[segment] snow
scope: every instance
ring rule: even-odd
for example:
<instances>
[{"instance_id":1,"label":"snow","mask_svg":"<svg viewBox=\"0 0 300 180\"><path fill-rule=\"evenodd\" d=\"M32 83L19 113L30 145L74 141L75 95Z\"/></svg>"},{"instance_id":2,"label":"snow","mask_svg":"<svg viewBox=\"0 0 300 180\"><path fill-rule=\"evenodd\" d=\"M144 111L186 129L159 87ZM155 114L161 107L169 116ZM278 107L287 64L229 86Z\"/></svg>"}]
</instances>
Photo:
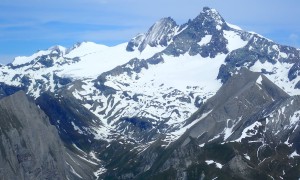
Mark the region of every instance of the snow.
<instances>
[{"instance_id":1,"label":"snow","mask_svg":"<svg viewBox=\"0 0 300 180\"><path fill-rule=\"evenodd\" d=\"M130 60L134 58L146 59L151 57L156 53L161 51L166 47L148 47L141 53L138 51L130 52L126 51L127 42L116 46L110 47L90 42L84 42L76 45L74 47L68 50L61 46L55 46L43 51L40 51L28 57L17 57L13 63L15 65L31 62L31 64L20 67L16 69L12 69L8 66L1 67L0 75L0 82L4 82L9 85L20 86L20 82L23 75L25 75L33 81L28 88L28 92L35 98L39 97L40 93L48 90L52 92L57 88L54 82L54 73L61 77L65 77L73 79L81 79L90 77L95 78L102 73L110 70L119 65L125 64ZM52 57L53 61L53 66L49 67L46 67L39 62L36 58L43 55L48 55L57 51L56 50L62 51L57 57ZM41 88L35 86L37 81L46 83ZM72 60L76 57L81 59L79 62ZM16 76L21 75L20 78ZM81 98L78 95L77 98Z\"/></svg>"},{"instance_id":2,"label":"snow","mask_svg":"<svg viewBox=\"0 0 300 180\"><path fill-rule=\"evenodd\" d=\"M164 18L154 24L151 28L151 32L150 30L146 35L145 42L147 44L158 43L155 41L159 41L164 35L169 35L165 33L167 33L173 28L171 23L168 18ZM175 32L174 30L173 32ZM175 28L174 29L175 31Z\"/></svg>"},{"instance_id":3,"label":"snow","mask_svg":"<svg viewBox=\"0 0 300 180\"><path fill-rule=\"evenodd\" d=\"M5 82L10 85L19 85L20 80L16 79L12 81L13 77L17 74L25 74L26 71L27 76L31 77L33 81L38 80L43 80L49 83L45 87L51 91L54 91L54 87L53 74L54 72L62 77L81 78L86 78L90 76L94 77L106 71L108 71L119 65L126 63L131 59L136 57L141 58L148 58L152 56L156 53L164 49L163 47L148 47L141 53L136 51L134 52L126 52L126 43L117 46L111 47L104 46L89 42L85 42L74 48L70 50L67 54L63 54L57 59L53 58L54 60L54 66L46 68L42 66L39 62L35 62L34 65L25 66L14 70L9 69L7 65L2 67L1 66L2 74L6 74L0 78L0 81ZM17 57L13 64L16 65L29 62L42 55L50 54L52 50L50 49L45 51L41 51L29 57ZM80 62L75 63L71 61L68 63L61 65L61 62L74 57L80 57ZM39 90L35 89L33 85L29 88L29 92L36 94L33 96L38 97L39 95ZM49 80L45 79L45 75L50 76ZM58 48L64 51L63 47L52 47L54 48ZM31 69L33 67L39 69L38 71Z\"/></svg>"},{"instance_id":4,"label":"snow","mask_svg":"<svg viewBox=\"0 0 300 180\"><path fill-rule=\"evenodd\" d=\"M289 136L286 141L283 143L290 147L292 147L292 144L289 143ZM296 126L294 129L296 129L298 127Z\"/></svg>"},{"instance_id":5,"label":"snow","mask_svg":"<svg viewBox=\"0 0 300 180\"><path fill-rule=\"evenodd\" d=\"M272 72L272 74L264 74L267 78L290 95L292 96L295 95L299 95L300 93L300 91L299 90L294 88L295 84L300 80L300 77L298 77L291 81L288 78L288 74L290 69L293 65L294 64L283 63L277 62L274 64L267 62L262 63L259 61L257 61L251 68L250 66L250 70L254 72L261 72L262 69L264 69L268 72Z\"/></svg>"},{"instance_id":6,"label":"snow","mask_svg":"<svg viewBox=\"0 0 300 180\"><path fill-rule=\"evenodd\" d=\"M98 163L97 163L85 158L85 157L78 155L77 155L79 158L91 164L98 165Z\"/></svg>"},{"instance_id":7,"label":"snow","mask_svg":"<svg viewBox=\"0 0 300 180\"><path fill-rule=\"evenodd\" d=\"M201 40L201 41L197 43L201 46L203 46L207 44L211 41L212 37L212 35L205 35Z\"/></svg>"},{"instance_id":8,"label":"snow","mask_svg":"<svg viewBox=\"0 0 300 180\"><path fill-rule=\"evenodd\" d=\"M73 127L73 129L79 133L79 134L83 134L82 130L77 126L76 126L74 122L72 121L71 123Z\"/></svg>"},{"instance_id":9,"label":"snow","mask_svg":"<svg viewBox=\"0 0 300 180\"><path fill-rule=\"evenodd\" d=\"M161 51L166 47L153 47L147 46L145 50L141 53L138 51L130 52L126 51L127 42L113 47L106 47L102 45L93 44L89 43L86 43L67 54L66 57L80 57L81 61L77 63L64 67L58 74L62 76L69 76L77 78L90 77L94 77L99 75L104 72L108 71L114 68L119 65L125 64L130 60L134 58L146 59L151 57L157 52Z\"/></svg>"},{"instance_id":10,"label":"snow","mask_svg":"<svg viewBox=\"0 0 300 180\"><path fill-rule=\"evenodd\" d=\"M75 164L80 165L77 161L75 161L69 153L66 153Z\"/></svg>"},{"instance_id":11,"label":"snow","mask_svg":"<svg viewBox=\"0 0 300 180\"><path fill-rule=\"evenodd\" d=\"M230 51L232 51L242 47L247 46L245 45L249 42L247 41L242 40L240 36L237 32L231 31L229 31L223 30L224 37L228 40L227 49Z\"/></svg>"},{"instance_id":12,"label":"snow","mask_svg":"<svg viewBox=\"0 0 300 180\"><path fill-rule=\"evenodd\" d=\"M20 56L16 57L12 63L14 66L23 64L28 63L34 59L43 55L46 55L50 53L52 51L48 50L44 50L40 51L37 51L39 52L32 54L34 55L28 56Z\"/></svg>"},{"instance_id":13,"label":"snow","mask_svg":"<svg viewBox=\"0 0 300 180\"><path fill-rule=\"evenodd\" d=\"M299 122L300 118L300 110L295 112L294 113L292 117L290 117L290 124L293 125Z\"/></svg>"},{"instance_id":14,"label":"snow","mask_svg":"<svg viewBox=\"0 0 300 180\"><path fill-rule=\"evenodd\" d=\"M215 162L217 168L222 169L223 165L219 163Z\"/></svg>"},{"instance_id":15,"label":"snow","mask_svg":"<svg viewBox=\"0 0 300 180\"><path fill-rule=\"evenodd\" d=\"M144 33L140 33L138 34L133 38L129 41L135 44L134 45L133 47L132 47L134 51L138 50L139 47L143 42L146 37L146 34Z\"/></svg>"},{"instance_id":16,"label":"snow","mask_svg":"<svg viewBox=\"0 0 300 180\"><path fill-rule=\"evenodd\" d=\"M215 164L217 168L222 169L223 165L212 160L207 160L205 161L207 165Z\"/></svg>"},{"instance_id":17,"label":"snow","mask_svg":"<svg viewBox=\"0 0 300 180\"><path fill-rule=\"evenodd\" d=\"M88 154L92 157L91 158L99 162L101 161L101 160L97 158L95 153L96 152L92 151Z\"/></svg>"},{"instance_id":18,"label":"snow","mask_svg":"<svg viewBox=\"0 0 300 180\"><path fill-rule=\"evenodd\" d=\"M262 85L262 76L260 75L256 81L257 84Z\"/></svg>"},{"instance_id":19,"label":"snow","mask_svg":"<svg viewBox=\"0 0 300 180\"><path fill-rule=\"evenodd\" d=\"M126 72L117 76L107 76L105 84L118 90L116 94L111 98L103 96L93 85L88 79L82 87L86 91L74 94L78 99L86 98L104 104L100 108L99 106L92 112L102 120L105 125L94 129L97 132L96 139L101 139L109 136L109 129L115 129L113 125L116 119L120 117L141 117L154 119L160 121L168 118L170 120L166 123L171 127L179 127L183 126L183 121L187 119L191 114L197 110L193 103L197 96L209 98L214 95L221 85L220 81L216 79L218 73L218 69L227 55L221 54L214 58L202 58L200 55L196 56L190 56L187 54L177 57L163 55L164 62L157 65L149 65L148 69L144 69L139 73L134 73L129 76ZM125 92L131 97L137 94L137 102L131 99L123 100L125 98L123 92ZM191 103L179 101L179 98L191 98ZM105 115L109 113L114 119L109 123L105 121L110 117ZM182 130L170 136L177 137L185 131ZM194 98L190 97L190 93L194 93ZM90 108L91 105L86 104L83 106ZM123 85L125 83L130 84L130 86ZM104 112L104 114L99 114L99 112ZM129 66L127 68L133 68Z\"/></svg>"},{"instance_id":20,"label":"snow","mask_svg":"<svg viewBox=\"0 0 300 180\"><path fill-rule=\"evenodd\" d=\"M84 151L79 148L76 144L72 143L72 146L79 151L84 154L86 154Z\"/></svg>"},{"instance_id":21,"label":"snow","mask_svg":"<svg viewBox=\"0 0 300 180\"><path fill-rule=\"evenodd\" d=\"M244 157L249 160L250 160L250 156L246 154L244 154Z\"/></svg>"},{"instance_id":22,"label":"snow","mask_svg":"<svg viewBox=\"0 0 300 180\"><path fill-rule=\"evenodd\" d=\"M214 140L219 138L220 137L222 136L219 134L213 137L213 138L208 141L208 142L212 142Z\"/></svg>"},{"instance_id":23,"label":"snow","mask_svg":"<svg viewBox=\"0 0 300 180\"><path fill-rule=\"evenodd\" d=\"M280 51L279 53L279 57L284 58L288 58L288 55L285 53Z\"/></svg>"},{"instance_id":24,"label":"snow","mask_svg":"<svg viewBox=\"0 0 300 180\"><path fill-rule=\"evenodd\" d=\"M28 63L36 58L41 56L50 54L53 51L57 49L61 51L63 54L68 50L65 47L58 45L54 46L53 46L46 50L41 50L37 52L30 56L20 56L16 57L12 63L15 66Z\"/></svg>"},{"instance_id":25,"label":"snow","mask_svg":"<svg viewBox=\"0 0 300 180\"><path fill-rule=\"evenodd\" d=\"M177 139L183 134L191 127L200 121L208 116L208 115L213 111L211 110L207 112L202 114L200 118L197 119L191 123L186 126L182 127L178 130L170 133L170 134L167 135L166 141L170 143L169 144Z\"/></svg>"},{"instance_id":26,"label":"snow","mask_svg":"<svg viewBox=\"0 0 300 180\"><path fill-rule=\"evenodd\" d=\"M175 57L163 55L165 62L159 66L153 65L147 70L141 72L140 82L148 83L152 80L157 85L163 84L170 87L174 87L180 90L185 90L187 86L201 86L207 90L205 91L211 91L216 92L220 88L221 84L216 78L218 74L218 69L225 59L225 55L219 55L215 58L203 58L199 55L195 56L190 56L186 54L179 57Z\"/></svg>"},{"instance_id":27,"label":"snow","mask_svg":"<svg viewBox=\"0 0 300 180\"><path fill-rule=\"evenodd\" d=\"M295 158L296 156L300 156L295 150L293 153L289 155L289 158Z\"/></svg>"},{"instance_id":28,"label":"snow","mask_svg":"<svg viewBox=\"0 0 300 180\"><path fill-rule=\"evenodd\" d=\"M55 88L53 77L55 73L62 77L69 77L83 80L86 84L82 86L82 91L76 90L72 92L75 98L89 100L94 103L87 103L83 105L92 111L102 122L104 126L99 126L93 127L94 133L96 139L108 139L111 134L111 130L115 129L114 123L116 118L125 117L132 117L136 116L154 119L158 121L169 119L166 124L173 128L179 128L179 130L172 133L167 137L167 141L172 142L185 132L189 128L196 123L207 116L210 112L205 113L202 117L188 125L183 127L185 121L190 115L198 109L194 106L195 97L208 98L212 97L222 85L220 81L216 79L219 72L219 67L223 64L227 54L219 54L214 58L204 58L199 55L191 56L187 53L178 57L162 55L164 62L157 65L149 65L148 69L144 69L139 73L133 73L130 77L126 72L117 76L108 76L105 85L115 88L117 90L116 94L111 96L112 100L102 95L94 86L93 80L99 75L127 62L133 58L146 59L151 57L156 53L165 49L165 47L153 47L147 46L142 52L136 51L130 52L126 51L127 42L116 46L110 47L90 42L84 42L68 50L66 48L58 46L50 48L45 51L40 51L30 57L16 58L14 64L26 63L39 56L45 54L49 54L52 50L57 48L64 52L60 58L54 59L55 62L60 62L66 60L63 58L71 58L80 57L80 62L69 63L48 68L43 68L38 62L33 67L42 69L34 72L26 67L11 71L7 66L1 67L2 72L8 75L0 77L0 81L7 82L11 85L19 85L20 80L10 81L17 74L25 74L29 76L34 82L41 79L48 83L45 90L36 89L32 84L29 88L29 92L33 93L34 97L38 97L41 92L48 90L53 92ZM277 73L274 75L265 75L278 85L286 90L291 94L299 94L299 90L294 89L295 83L299 81L300 77L293 80L292 84L288 81L287 74L292 64L282 64L278 62L274 65L268 62L262 63L258 61L251 69L260 72L263 67L268 71ZM238 32L224 30L223 34L228 41L227 48L230 51L246 46L247 41L242 40ZM148 34L151 40L160 37L161 24L155 24L152 30L154 34ZM212 35L205 35L198 44L201 46L208 44L212 39ZM224 131L225 140L232 134L232 127L227 127ZM182 102L178 98L186 98L190 98L191 102ZM286 57L289 55L280 52L277 58ZM72 122L74 129L81 133L83 132ZM138 102L131 99L134 95L138 95ZM128 100L124 97L125 90L130 97ZM107 120L111 117L115 117L110 124ZM279 50L278 45L269 49ZM261 84L261 76L257 79L257 83ZM292 122L296 121L295 117L291 117ZM51 79L48 81L44 76L46 75ZM95 107L96 103L104 105ZM195 96L191 99L190 92ZM174 34L178 33L175 27ZM131 84L125 87L124 83ZM98 113L103 111L104 115ZM247 136L245 131L243 137Z\"/></svg>"},{"instance_id":29,"label":"snow","mask_svg":"<svg viewBox=\"0 0 300 180\"><path fill-rule=\"evenodd\" d=\"M64 54L65 54L67 50L68 49L64 47L59 45L55 45L55 46L50 47L48 50L52 51L51 53L55 53L53 51L55 51L57 50Z\"/></svg>"},{"instance_id":30,"label":"snow","mask_svg":"<svg viewBox=\"0 0 300 180\"><path fill-rule=\"evenodd\" d=\"M214 161L212 160L206 160L205 162L209 165L214 163Z\"/></svg>"},{"instance_id":31,"label":"snow","mask_svg":"<svg viewBox=\"0 0 300 180\"><path fill-rule=\"evenodd\" d=\"M239 26L231 24L227 22L226 23L227 25L232 28L238 30L242 30Z\"/></svg>"},{"instance_id":32,"label":"snow","mask_svg":"<svg viewBox=\"0 0 300 180\"><path fill-rule=\"evenodd\" d=\"M104 167L100 167L97 171L94 172L95 177L96 175L96 180L98 180L100 175L106 172L107 171Z\"/></svg>"},{"instance_id":33,"label":"snow","mask_svg":"<svg viewBox=\"0 0 300 180\"><path fill-rule=\"evenodd\" d=\"M100 139L104 139L109 142L112 140L109 137L110 133L112 129L112 127L108 124L104 125L106 126L94 127L93 130L95 131L94 135L95 135L94 139L98 140ZM107 123L108 122L102 121L103 123ZM96 113L93 114L97 115Z\"/></svg>"},{"instance_id":34,"label":"snow","mask_svg":"<svg viewBox=\"0 0 300 180\"><path fill-rule=\"evenodd\" d=\"M179 34L188 28L189 26L186 24L183 28L182 27L180 31L179 28L177 28L175 33L174 36L178 35Z\"/></svg>"},{"instance_id":35,"label":"snow","mask_svg":"<svg viewBox=\"0 0 300 180\"><path fill-rule=\"evenodd\" d=\"M110 47L104 45L98 44L91 42L83 42L77 47L76 47L66 54L65 57L69 58L80 57L86 56L90 54L96 53L103 52L109 49Z\"/></svg>"},{"instance_id":36,"label":"snow","mask_svg":"<svg viewBox=\"0 0 300 180\"><path fill-rule=\"evenodd\" d=\"M223 28L219 25L217 25L216 28L217 30L221 30Z\"/></svg>"},{"instance_id":37,"label":"snow","mask_svg":"<svg viewBox=\"0 0 300 180\"><path fill-rule=\"evenodd\" d=\"M261 123L256 121L257 122L255 122L249 126L244 129L243 130L242 135L236 140L234 141L239 142L241 142L241 140L247 137L250 137L256 134L257 132L258 131L254 129L257 128L262 125ZM255 130L255 132L249 131L251 130Z\"/></svg>"},{"instance_id":38,"label":"snow","mask_svg":"<svg viewBox=\"0 0 300 180\"><path fill-rule=\"evenodd\" d=\"M221 26L219 26L223 24L222 18L216 9L210 9L208 12L209 14L215 21L218 25L217 28L219 31L221 28Z\"/></svg>"},{"instance_id":39,"label":"snow","mask_svg":"<svg viewBox=\"0 0 300 180\"><path fill-rule=\"evenodd\" d=\"M224 131L224 140L228 139L228 137L232 134L232 130L234 126L233 125L230 127L228 127L229 121L231 121L229 118L227 121L227 126Z\"/></svg>"},{"instance_id":40,"label":"snow","mask_svg":"<svg viewBox=\"0 0 300 180\"><path fill-rule=\"evenodd\" d=\"M271 42L273 42L273 41L265 37L260 34L257 33L253 31L248 31L248 33L255 35L261 38L263 38Z\"/></svg>"},{"instance_id":41,"label":"snow","mask_svg":"<svg viewBox=\"0 0 300 180\"><path fill-rule=\"evenodd\" d=\"M69 166L72 173L81 179L83 179L74 169L70 164L66 162L67 165Z\"/></svg>"}]
</instances>

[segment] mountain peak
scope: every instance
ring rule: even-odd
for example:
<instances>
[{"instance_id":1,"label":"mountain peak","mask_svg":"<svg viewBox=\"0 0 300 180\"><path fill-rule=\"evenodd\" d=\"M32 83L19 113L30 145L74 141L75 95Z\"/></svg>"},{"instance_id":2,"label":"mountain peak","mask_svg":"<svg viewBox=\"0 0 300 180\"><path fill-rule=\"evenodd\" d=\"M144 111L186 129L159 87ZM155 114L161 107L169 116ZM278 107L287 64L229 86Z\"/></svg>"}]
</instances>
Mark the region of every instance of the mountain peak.
<instances>
[{"instance_id":1,"label":"mountain peak","mask_svg":"<svg viewBox=\"0 0 300 180\"><path fill-rule=\"evenodd\" d=\"M212 8L206 7L205 6L200 14L205 14L207 16L212 17L217 20L221 20L222 21L223 19L217 10Z\"/></svg>"},{"instance_id":2,"label":"mountain peak","mask_svg":"<svg viewBox=\"0 0 300 180\"><path fill-rule=\"evenodd\" d=\"M59 45L54 45L56 46L53 46L48 49L51 53L51 54L56 53L62 55L64 55L66 53L67 49L67 48L64 47Z\"/></svg>"},{"instance_id":3,"label":"mountain peak","mask_svg":"<svg viewBox=\"0 0 300 180\"><path fill-rule=\"evenodd\" d=\"M135 37L129 42L127 47L127 51L134 51L137 47L140 52L141 52L145 49L147 45L152 46L150 47L155 47L159 45L162 46L167 46L169 41L171 40L175 31L178 26L176 22L170 17L166 17L161 19L152 25L146 34L140 34Z\"/></svg>"},{"instance_id":4,"label":"mountain peak","mask_svg":"<svg viewBox=\"0 0 300 180\"><path fill-rule=\"evenodd\" d=\"M163 18L162 18L153 25L153 26L156 25L166 25L171 24L176 25L176 23L174 19L170 17L165 17Z\"/></svg>"},{"instance_id":5,"label":"mountain peak","mask_svg":"<svg viewBox=\"0 0 300 180\"><path fill-rule=\"evenodd\" d=\"M218 25L221 26L225 23L225 21L216 9L211 8L207 7L204 7L202 11L195 19L196 20L200 20L202 21L202 25L207 25L205 24L212 23L213 21L213 25L218 26Z\"/></svg>"}]
</instances>

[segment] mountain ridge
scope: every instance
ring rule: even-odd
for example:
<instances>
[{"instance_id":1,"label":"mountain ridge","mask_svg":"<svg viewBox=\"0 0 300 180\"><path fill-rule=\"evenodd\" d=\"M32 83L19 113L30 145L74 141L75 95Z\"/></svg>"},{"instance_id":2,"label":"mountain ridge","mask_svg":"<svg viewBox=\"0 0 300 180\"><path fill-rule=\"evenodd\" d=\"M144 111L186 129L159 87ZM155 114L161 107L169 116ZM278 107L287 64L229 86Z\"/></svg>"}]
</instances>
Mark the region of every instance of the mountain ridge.
<instances>
[{"instance_id":1,"label":"mountain ridge","mask_svg":"<svg viewBox=\"0 0 300 180\"><path fill-rule=\"evenodd\" d=\"M3 76L1 81L10 85L16 85L25 90L30 95L37 98L45 92L49 91L55 94L60 89L72 89L71 94L96 116L100 124L104 124L110 129L125 127L131 122L142 122L155 131L155 126L164 127L165 134L184 125L184 121L208 99L214 95L224 82L242 66L263 73L277 83L278 81L275 71L284 71L299 59L295 48L277 45L272 42L257 35L238 29L233 29L220 15L216 10L204 7L202 12L195 18L180 26L170 18L164 18L153 25L146 34L135 51L126 51L131 43L119 45L112 48L88 42L77 44L71 50L58 46L50 47L48 54L44 54L24 64L5 66L1 68ZM288 83L290 88L296 93L298 92L289 84L296 84L299 78L296 74L298 67L295 63L290 70L288 80L281 81L281 88L285 88ZM128 55L123 58L116 54L116 50ZM90 66L98 62L98 58L104 60L101 65ZM170 38L162 44L158 41L167 37ZM89 76L90 71L97 72L97 75ZM268 52L274 52L267 56L260 55ZM76 85L77 80L81 81L81 87ZM78 72L85 72L80 77ZM256 67L266 66L260 70ZM277 69L267 69L273 66ZM122 121L126 119L131 121Z\"/></svg>"},{"instance_id":2,"label":"mountain ridge","mask_svg":"<svg viewBox=\"0 0 300 180\"><path fill-rule=\"evenodd\" d=\"M48 117L51 124L55 126L68 149L78 149L85 152L85 158L91 154L99 159L97 177L106 179L115 178L123 179L136 178L147 178L151 179L167 177L177 179L206 177L207 179L228 177L250 179L254 177L269 178L290 177L289 175L277 172L276 168L268 170L268 166L276 166L272 160L280 163L280 172L289 171L297 174L298 150L297 138L299 115L298 108L300 92L299 88L300 76L299 71L300 51L295 48L277 44L257 34L242 30L226 22L216 10L205 7L199 15L186 23L179 25L171 18L164 18L157 22L145 33L139 34L128 42L112 47L86 42L75 45L69 49L59 46L55 46L28 57L16 59L13 63L0 67L0 86L1 98L21 90L25 91ZM274 149L281 148L282 154L278 157ZM227 152L223 158L218 150ZM283 166L288 162L290 166ZM210 153L210 148L215 155ZM249 148L253 142L253 147Z\"/></svg>"}]
</instances>

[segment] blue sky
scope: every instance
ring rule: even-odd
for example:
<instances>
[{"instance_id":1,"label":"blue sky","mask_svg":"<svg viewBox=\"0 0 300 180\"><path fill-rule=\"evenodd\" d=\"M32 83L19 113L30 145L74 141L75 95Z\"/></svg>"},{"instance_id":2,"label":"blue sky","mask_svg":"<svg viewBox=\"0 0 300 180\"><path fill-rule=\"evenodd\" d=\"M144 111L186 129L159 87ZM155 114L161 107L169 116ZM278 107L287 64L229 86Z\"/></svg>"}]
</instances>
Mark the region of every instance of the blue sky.
<instances>
[{"instance_id":1,"label":"blue sky","mask_svg":"<svg viewBox=\"0 0 300 180\"><path fill-rule=\"evenodd\" d=\"M172 17L179 25L197 16L205 5L217 9L227 22L237 25L246 30L254 31L282 44L300 47L300 0L289 0L285 1L279 0L251 0L228 0L224 1L216 0L153 0L149 1L137 0L31 0L1 0L0 5L0 63L7 63L13 60L13 57L21 55L29 55L41 49L46 49L54 45L61 45L66 47L70 47L77 42L90 41L108 45L115 45L119 43L126 42L136 35L137 33L146 32L151 25L162 17Z\"/></svg>"}]
</instances>

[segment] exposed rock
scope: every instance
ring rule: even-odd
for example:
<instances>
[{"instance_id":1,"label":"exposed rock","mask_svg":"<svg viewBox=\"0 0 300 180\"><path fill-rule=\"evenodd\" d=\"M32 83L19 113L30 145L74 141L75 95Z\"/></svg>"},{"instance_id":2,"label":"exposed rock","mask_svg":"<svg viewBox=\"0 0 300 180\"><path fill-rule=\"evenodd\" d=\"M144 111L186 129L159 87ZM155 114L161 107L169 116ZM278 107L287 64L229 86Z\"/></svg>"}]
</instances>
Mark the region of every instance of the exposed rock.
<instances>
[{"instance_id":1,"label":"exposed rock","mask_svg":"<svg viewBox=\"0 0 300 180\"><path fill-rule=\"evenodd\" d=\"M47 116L33 103L28 100L24 92L20 91L12 95L4 98L0 102L0 133L1 137L0 150L1 150L0 163L1 168L0 177L7 179L35 179L82 179L80 178L90 179L94 178L93 175L88 175L88 171L93 172L93 171L86 169L86 172L82 171L83 168L78 165L70 159L65 151L65 148L61 142L55 127L50 125ZM87 162L81 162L84 167ZM77 173L74 169L80 170Z\"/></svg>"}]
</instances>

